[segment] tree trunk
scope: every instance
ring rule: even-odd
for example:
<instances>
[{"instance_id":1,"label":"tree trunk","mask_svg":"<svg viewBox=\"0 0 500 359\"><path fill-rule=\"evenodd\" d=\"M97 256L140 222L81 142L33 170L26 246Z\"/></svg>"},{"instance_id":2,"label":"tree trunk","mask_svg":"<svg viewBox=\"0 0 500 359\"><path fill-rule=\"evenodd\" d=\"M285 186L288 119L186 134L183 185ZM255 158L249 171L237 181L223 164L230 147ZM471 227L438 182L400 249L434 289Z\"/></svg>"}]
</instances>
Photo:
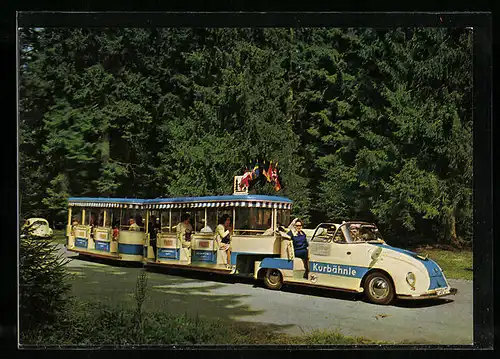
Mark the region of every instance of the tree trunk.
<instances>
[{"instance_id":1,"label":"tree trunk","mask_svg":"<svg viewBox=\"0 0 500 359\"><path fill-rule=\"evenodd\" d=\"M101 164L102 168L106 168L109 163L110 157L110 135L108 130L106 130L101 139ZM104 191L104 192L100 194L107 197L113 195L108 191Z\"/></svg>"},{"instance_id":2,"label":"tree trunk","mask_svg":"<svg viewBox=\"0 0 500 359\"><path fill-rule=\"evenodd\" d=\"M453 247L457 248L461 248L461 245L456 233L456 226L455 209L452 209L450 215L450 229L449 227L450 233L450 242Z\"/></svg>"}]
</instances>

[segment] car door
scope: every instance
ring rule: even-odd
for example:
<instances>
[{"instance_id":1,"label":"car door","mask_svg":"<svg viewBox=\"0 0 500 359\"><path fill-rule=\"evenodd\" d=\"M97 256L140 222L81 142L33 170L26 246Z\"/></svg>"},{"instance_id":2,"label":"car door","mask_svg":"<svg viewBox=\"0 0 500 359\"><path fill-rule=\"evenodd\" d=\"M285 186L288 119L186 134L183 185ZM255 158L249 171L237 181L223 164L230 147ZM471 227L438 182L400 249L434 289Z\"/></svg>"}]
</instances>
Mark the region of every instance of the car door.
<instances>
[{"instance_id":1,"label":"car door","mask_svg":"<svg viewBox=\"0 0 500 359\"><path fill-rule=\"evenodd\" d=\"M335 234L334 238L326 242L319 241L314 238L311 242L310 249L310 269L311 277L316 284L334 287L344 289L355 290L359 289L361 280L367 269L364 263L364 251L367 249L361 244L349 243L341 226Z\"/></svg>"}]
</instances>

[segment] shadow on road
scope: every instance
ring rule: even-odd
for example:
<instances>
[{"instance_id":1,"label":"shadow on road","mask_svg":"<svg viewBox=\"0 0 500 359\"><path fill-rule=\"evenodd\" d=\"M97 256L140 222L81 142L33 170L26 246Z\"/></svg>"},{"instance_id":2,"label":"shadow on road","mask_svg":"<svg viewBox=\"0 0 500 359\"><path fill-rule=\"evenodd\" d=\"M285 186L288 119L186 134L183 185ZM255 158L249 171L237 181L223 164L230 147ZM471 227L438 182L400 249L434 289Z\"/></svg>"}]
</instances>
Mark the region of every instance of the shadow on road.
<instances>
[{"instance_id":1,"label":"shadow on road","mask_svg":"<svg viewBox=\"0 0 500 359\"><path fill-rule=\"evenodd\" d=\"M148 272L167 275L175 276L188 279L204 281L209 281L227 284L233 284L240 283L250 285L256 288L265 288L262 280L256 280L250 277L242 277L206 272L192 271L192 270L163 267L146 267ZM325 288L302 286L290 284L285 284L280 291L316 297L330 298L335 299L355 302L362 301L368 304L377 305L369 302L365 299L362 293L354 293ZM436 299L414 300L404 300L396 299L392 306L403 308L419 308L439 306L454 302L454 300L449 298L438 298ZM76 258L85 262L102 264L117 268L144 268L143 264L135 262L121 262L114 260L102 258L86 256L81 254ZM175 301L184 301L180 296ZM184 289L187 295L188 290ZM163 290L164 294L167 291Z\"/></svg>"},{"instance_id":2,"label":"shadow on road","mask_svg":"<svg viewBox=\"0 0 500 359\"><path fill-rule=\"evenodd\" d=\"M453 299L445 298L436 298L436 299L414 300L397 300L393 305L397 307L406 308L417 308L432 307L436 306L443 305L454 302L454 300Z\"/></svg>"},{"instance_id":3,"label":"shadow on road","mask_svg":"<svg viewBox=\"0 0 500 359\"><path fill-rule=\"evenodd\" d=\"M288 284L283 286L281 290L285 292L311 296L318 297L328 298L351 301L358 301L362 299L362 295L358 293L354 293L334 290L326 288L307 287ZM257 282L260 286L264 287L263 282Z\"/></svg>"},{"instance_id":4,"label":"shadow on road","mask_svg":"<svg viewBox=\"0 0 500 359\"><path fill-rule=\"evenodd\" d=\"M168 267L147 267L147 271L153 273L177 276L185 278L192 279L207 281L211 281L223 283L227 284L242 283L246 281L249 283L253 282L251 278L246 278L236 277L231 275L227 275L215 273L198 271L186 269L180 269Z\"/></svg>"},{"instance_id":5,"label":"shadow on road","mask_svg":"<svg viewBox=\"0 0 500 359\"><path fill-rule=\"evenodd\" d=\"M79 255L69 258L80 260L84 262L95 263L106 265L114 267L135 268L141 268L145 266L139 262L127 261L120 261L113 259L109 259L100 257L96 257L83 254L77 254Z\"/></svg>"},{"instance_id":6,"label":"shadow on road","mask_svg":"<svg viewBox=\"0 0 500 359\"><path fill-rule=\"evenodd\" d=\"M230 277L211 275L207 273L185 272L180 275L163 275L167 273L154 273L148 270L147 289L147 297L144 303L144 310L152 312L166 312L176 315L198 316L207 318L218 319L232 323L241 322L252 322L249 318L263 314L265 310L253 309L247 302L248 294L243 294L220 292L216 291L224 287L225 279L235 279ZM140 268L125 268L114 266L99 266L89 261L87 265L79 267L73 267L68 270L71 275L72 294L81 300L91 302L98 302L108 305L125 308L135 308L136 302L134 296L137 278ZM255 330L274 331L281 331L293 326L293 324L281 324L253 322ZM167 274L182 273L178 270L170 270Z\"/></svg>"}]
</instances>

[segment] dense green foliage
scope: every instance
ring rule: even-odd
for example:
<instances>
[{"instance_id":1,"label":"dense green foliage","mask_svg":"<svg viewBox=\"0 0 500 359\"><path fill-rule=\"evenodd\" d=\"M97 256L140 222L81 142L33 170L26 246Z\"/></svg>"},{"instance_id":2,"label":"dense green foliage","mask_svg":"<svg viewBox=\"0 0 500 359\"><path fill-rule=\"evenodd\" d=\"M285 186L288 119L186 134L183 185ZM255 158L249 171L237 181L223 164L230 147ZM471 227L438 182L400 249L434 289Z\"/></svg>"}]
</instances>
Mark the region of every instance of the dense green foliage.
<instances>
[{"instance_id":1,"label":"dense green foliage","mask_svg":"<svg viewBox=\"0 0 500 359\"><path fill-rule=\"evenodd\" d=\"M42 239L35 237L30 234L29 228L25 227L21 232L19 266L19 306L21 335L23 335L32 331L44 331L58 320L65 311L71 286L67 279L68 275L65 266L67 262L57 251L50 238Z\"/></svg>"},{"instance_id":2,"label":"dense green foliage","mask_svg":"<svg viewBox=\"0 0 500 359\"><path fill-rule=\"evenodd\" d=\"M384 30L362 29L195 29L25 29L21 30L20 147L21 210L27 215L41 215L63 221L67 196L114 196L143 197L226 194L232 192L232 178L258 159L278 161L283 189L277 193L294 199L294 213L313 225L324 220L364 219L377 222L392 243L402 244L419 237L457 244L472 241L472 36L466 29L402 29ZM273 186L259 186L253 190L273 194Z\"/></svg>"}]
</instances>

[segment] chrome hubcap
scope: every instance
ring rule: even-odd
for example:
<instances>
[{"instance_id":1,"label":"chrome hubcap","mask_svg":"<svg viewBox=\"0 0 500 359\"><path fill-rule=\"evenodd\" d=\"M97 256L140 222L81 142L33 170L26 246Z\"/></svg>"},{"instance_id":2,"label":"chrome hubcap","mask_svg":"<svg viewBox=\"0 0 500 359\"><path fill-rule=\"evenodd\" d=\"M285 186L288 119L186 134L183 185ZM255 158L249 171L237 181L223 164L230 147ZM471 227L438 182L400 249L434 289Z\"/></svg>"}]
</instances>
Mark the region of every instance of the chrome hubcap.
<instances>
[{"instance_id":1,"label":"chrome hubcap","mask_svg":"<svg viewBox=\"0 0 500 359\"><path fill-rule=\"evenodd\" d=\"M272 270L269 275L268 278L269 282L272 284L278 284L280 280L280 275L279 271L275 270Z\"/></svg>"},{"instance_id":2,"label":"chrome hubcap","mask_svg":"<svg viewBox=\"0 0 500 359\"><path fill-rule=\"evenodd\" d=\"M377 299L382 299L388 296L389 294L389 283L384 279L380 277L375 277L370 283L369 289L370 291L371 296Z\"/></svg>"}]
</instances>

